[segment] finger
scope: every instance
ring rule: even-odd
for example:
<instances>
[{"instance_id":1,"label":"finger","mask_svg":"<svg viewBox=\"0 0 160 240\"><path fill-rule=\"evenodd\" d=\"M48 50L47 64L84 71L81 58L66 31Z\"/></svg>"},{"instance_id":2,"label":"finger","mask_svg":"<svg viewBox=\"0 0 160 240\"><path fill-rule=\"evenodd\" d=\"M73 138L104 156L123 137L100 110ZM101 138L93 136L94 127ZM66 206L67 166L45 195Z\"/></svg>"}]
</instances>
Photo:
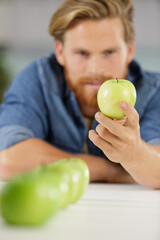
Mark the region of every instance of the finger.
<instances>
[{"instance_id":1,"label":"finger","mask_svg":"<svg viewBox=\"0 0 160 240\"><path fill-rule=\"evenodd\" d=\"M114 119L115 122L121 125L124 125L127 119L127 117L125 117L121 119Z\"/></svg>"},{"instance_id":2,"label":"finger","mask_svg":"<svg viewBox=\"0 0 160 240\"><path fill-rule=\"evenodd\" d=\"M109 118L101 113L102 112L97 112L95 116L96 119L103 127L107 129L113 134L119 137L121 136L122 132L122 128L124 128L123 126L110 118Z\"/></svg>"},{"instance_id":3,"label":"finger","mask_svg":"<svg viewBox=\"0 0 160 240\"><path fill-rule=\"evenodd\" d=\"M114 135L101 125L100 124L96 127L96 131L100 137L104 139L106 141L115 146L119 141L119 138L118 137Z\"/></svg>"},{"instance_id":4,"label":"finger","mask_svg":"<svg viewBox=\"0 0 160 240\"><path fill-rule=\"evenodd\" d=\"M137 125L138 122L139 124L139 116L136 110L133 106L126 102L122 101L121 103L120 101L120 106L122 110L125 114L127 118L126 123L128 125L133 126Z\"/></svg>"},{"instance_id":5,"label":"finger","mask_svg":"<svg viewBox=\"0 0 160 240\"><path fill-rule=\"evenodd\" d=\"M89 136L88 134L90 140L98 147L104 152L106 153L107 152L111 152L112 147L110 143L101 138L94 130L90 130L89 132Z\"/></svg>"}]
</instances>

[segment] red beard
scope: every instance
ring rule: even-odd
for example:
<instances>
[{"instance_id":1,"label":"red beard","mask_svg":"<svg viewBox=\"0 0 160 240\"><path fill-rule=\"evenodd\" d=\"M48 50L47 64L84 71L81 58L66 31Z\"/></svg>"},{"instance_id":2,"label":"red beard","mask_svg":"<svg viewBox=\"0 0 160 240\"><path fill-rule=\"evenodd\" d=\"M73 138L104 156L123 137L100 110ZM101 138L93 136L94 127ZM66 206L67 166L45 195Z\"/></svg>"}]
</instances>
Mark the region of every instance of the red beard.
<instances>
[{"instance_id":1,"label":"red beard","mask_svg":"<svg viewBox=\"0 0 160 240\"><path fill-rule=\"evenodd\" d=\"M87 87L86 88L86 83L92 83L97 82L101 84L107 80L115 78L112 76L100 76L84 77L77 80L78 81L74 83L70 80L67 68L64 67L66 82L67 80L68 85L72 91L74 91L76 98L80 106L84 106L97 110L99 109L97 102L97 95L98 91L99 90ZM126 66L122 75L123 76L116 76L120 78L125 78L127 74L128 69L128 65L126 65Z\"/></svg>"},{"instance_id":2,"label":"red beard","mask_svg":"<svg viewBox=\"0 0 160 240\"><path fill-rule=\"evenodd\" d=\"M105 78L105 79L101 77L89 78L81 78L74 84L72 83L68 77L66 77L66 80L71 90L74 91L75 95L77 100L80 105L87 105L85 106L93 108L97 110L98 110L97 97L98 90L91 89L87 89L86 84L87 83L100 82L101 84L108 79Z\"/></svg>"}]
</instances>

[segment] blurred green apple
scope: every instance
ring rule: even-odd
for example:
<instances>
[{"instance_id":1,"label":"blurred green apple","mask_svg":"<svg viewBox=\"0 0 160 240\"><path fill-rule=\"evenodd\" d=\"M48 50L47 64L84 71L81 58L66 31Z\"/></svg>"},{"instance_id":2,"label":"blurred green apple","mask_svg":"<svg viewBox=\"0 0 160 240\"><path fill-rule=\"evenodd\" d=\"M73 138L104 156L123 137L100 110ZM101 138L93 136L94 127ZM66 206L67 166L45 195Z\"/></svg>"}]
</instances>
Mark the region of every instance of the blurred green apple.
<instances>
[{"instance_id":1,"label":"blurred green apple","mask_svg":"<svg viewBox=\"0 0 160 240\"><path fill-rule=\"evenodd\" d=\"M100 87L98 91L97 98L98 105L101 112L105 115L113 119L119 119L124 117L125 115L121 109L119 105L121 101L125 101L134 106L136 101L136 90L134 86L130 81L123 79L112 79L104 82Z\"/></svg>"},{"instance_id":2,"label":"blurred green apple","mask_svg":"<svg viewBox=\"0 0 160 240\"><path fill-rule=\"evenodd\" d=\"M61 199L59 199L58 209L64 208L65 207L69 204L71 203L73 187L72 172L72 168L71 170L70 166L63 164L57 164L57 162L53 162L53 163L48 164L45 166L44 167L44 171L49 173L53 175L58 174L60 176L61 180L59 187L63 192L64 193ZM66 191L63 191L63 189L66 189Z\"/></svg>"},{"instance_id":3,"label":"blurred green apple","mask_svg":"<svg viewBox=\"0 0 160 240\"><path fill-rule=\"evenodd\" d=\"M0 201L1 214L4 220L10 224L21 225L38 225L42 224L46 221L57 211L76 201L81 197L85 190L89 182L89 172L88 167L85 162L80 159L76 158L70 158L68 159L62 159L53 163L41 166L30 172L22 174L9 182L3 187L1 192Z\"/></svg>"},{"instance_id":4,"label":"blurred green apple","mask_svg":"<svg viewBox=\"0 0 160 240\"><path fill-rule=\"evenodd\" d=\"M89 170L87 165L82 159L78 158L70 158L66 159L62 159L63 162L66 162L66 164L70 164L72 167L74 172L75 171L82 173L78 175L80 176L79 190L77 194L77 198L76 196L75 199L71 202L75 202L80 199L83 194L85 191L89 183Z\"/></svg>"},{"instance_id":5,"label":"blurred green apple","mask_svg":"<svg viewBox=\"0 0 160 240\"><path fill-rule=\"evenodd\" d=\"M65 158L58 161L57 161L50 165L49 163L48 168L48 169L52 170L51 171L56 169L57 168L61 169L61 171L68 173L71 179L71 183L70 187L71 191L69 192L70 196L70 203L73 203L80 199L86 189L89 182L89 170L87 164L82 160L78 158Z\"/></svg>"},{"instance_id":6,"label":"blurred green apple","mask_svg":"<svg viewBox=\"0 0 160 240\"><path fill-rule=\"evenodd\" d=\"M38 225L44 223L59 207L59 201L65 196L67 191L67 187L60 188L61 180L61 176L57 173L51 174L42 172L39 174L27 173L10 182L6 184L2 190L1 195L1 212L2 216L7 222L11 224L26 225Z\"/></svg>"}]
</instances>

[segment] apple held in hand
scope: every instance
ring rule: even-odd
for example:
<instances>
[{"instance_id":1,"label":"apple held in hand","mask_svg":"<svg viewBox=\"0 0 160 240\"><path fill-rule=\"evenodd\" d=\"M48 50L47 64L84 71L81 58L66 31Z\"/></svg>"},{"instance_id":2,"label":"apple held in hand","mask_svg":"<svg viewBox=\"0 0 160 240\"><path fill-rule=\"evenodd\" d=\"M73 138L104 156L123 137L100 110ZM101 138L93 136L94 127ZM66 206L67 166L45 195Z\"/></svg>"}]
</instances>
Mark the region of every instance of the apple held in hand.
<instances>
[{"instance_id":1,"label":"apple held in hand","mask_svg":"<svg viewBox=\"0 0 160 240\"><path fill-rule=\"evenodd\" d=\"M134 86L130 81L123 79L112 79L104 82L101 86L98 91L97 98L98 105L101 112L105 115L111 118L115 119L119 119L124 117L125 115L121 109L119 105L121 101L125 101L134 106L136 101L136 90Z\"/></svg>"}]
</instances>

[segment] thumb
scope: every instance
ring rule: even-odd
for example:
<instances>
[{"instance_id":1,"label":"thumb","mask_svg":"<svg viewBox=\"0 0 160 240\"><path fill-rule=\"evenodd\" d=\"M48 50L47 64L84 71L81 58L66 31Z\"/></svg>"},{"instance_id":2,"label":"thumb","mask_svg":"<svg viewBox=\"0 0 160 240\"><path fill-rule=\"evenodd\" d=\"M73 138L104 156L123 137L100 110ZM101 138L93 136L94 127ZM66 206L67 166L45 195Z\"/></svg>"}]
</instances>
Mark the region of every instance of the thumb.
<instances>
[{"instance_id":1,"label":"thumb","mask_svg":"<svg viewBox=\"0 0 160 240\"><path fill-rule=\"evenodd\" d=\"M128 123L131 125L135 125L135 123L139 122L139 116L136 110L132 105L127 102L122 101L121 103L120 101L120 106L122 110L125 114L127 118L126 122L127 120L127 124Z\"/></svg>"}]
</instances>

